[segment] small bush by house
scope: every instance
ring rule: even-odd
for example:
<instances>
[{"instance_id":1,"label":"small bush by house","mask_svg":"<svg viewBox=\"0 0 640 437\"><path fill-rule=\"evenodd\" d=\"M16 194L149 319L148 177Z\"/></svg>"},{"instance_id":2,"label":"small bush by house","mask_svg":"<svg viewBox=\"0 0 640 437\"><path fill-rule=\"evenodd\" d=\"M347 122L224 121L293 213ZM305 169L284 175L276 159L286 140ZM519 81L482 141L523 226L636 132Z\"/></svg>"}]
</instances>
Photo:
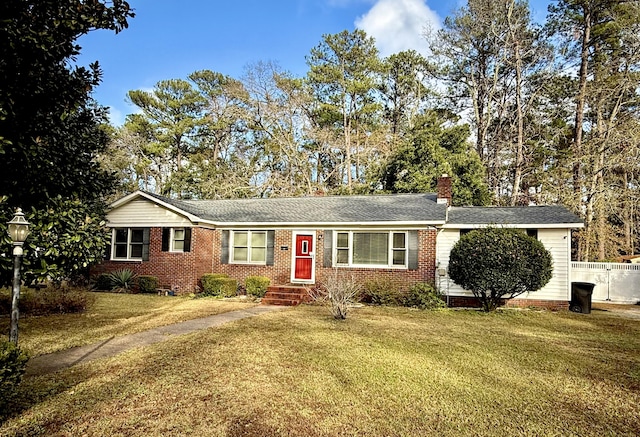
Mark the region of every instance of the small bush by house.
<instances>
[{"instance_id":1,"label":"small bush by house","mask_svg":"<svg viewBox=\"0 0 640 437\"><path fill-rule=\"evenodd\" d=\"M0 409L4 409L10 401L24 374L26 366L28 360L28 356L12 343L5 340L0 340Z\"/></svg>"},{"instance_id":2,"label":"small bush by house","mask_svg":"<svg viewBox=\"0 0 640 437\"><path fill-rule=\"evenodd\" d=\"M446 308L446 303L439 292L438 292L434 286L428 283L416 283L405 293L403 295L400 302L402 306L422 309L427 310L442 308Z\"/></svg>"},{"instance_id":3,"label":"small bush by house","mask_svg":"<svg viewBox=\"0 0 640 437\"><path fill-rule=\"evenodd\" d=\"M229 297L237 296L238 281L227 276L229 275L221 274L206 274L201 278L203 289L202 296Z\"/></svg>"},{"instance_id":4,"label":"small bush by house","mask_svg":"<svg viewBox=\"0 0 640 437\"><path fill-rule=\"evenodd\" d=\"M245 286L247 294L258 297L263 297L266 293L267 289L270 284L270 279L266 277L262 276L248 276L245 281Z\"/></svg>"},{"instance_id":5,"label":"small bush by house","mask_svg":"<svg viewBox=\"0 0 640 437\"><path fill-rule=\"evenodd\" d=\"M112 283L108 273L102 273L92 278L91 290L102 291L110 291L112 288Z\"/></svg>"},{"instance_id":6,"label":"small bush by house","mask_svg":"<svg viewBox=\"0 0 640 437\"><path fill-rule=\"evenodd\" d=\"M159 286L159 281L158 277L154 276L145 275L141 275L137 277L137 286L140 293L155 293Z\"/></svg>"},{"instance_id":7,"label":"small bush by house","mask_svg":"<svg viewBox=\"0 0 640 437\"><path fill-rule=\"evenodd\" d=\"M358 296L358 300L361 302L376 305L400 305L403 296L402 287L395 282L383 278L381 279L375 279L366 281L363 286Z\"/></svg>"}]
</instances>

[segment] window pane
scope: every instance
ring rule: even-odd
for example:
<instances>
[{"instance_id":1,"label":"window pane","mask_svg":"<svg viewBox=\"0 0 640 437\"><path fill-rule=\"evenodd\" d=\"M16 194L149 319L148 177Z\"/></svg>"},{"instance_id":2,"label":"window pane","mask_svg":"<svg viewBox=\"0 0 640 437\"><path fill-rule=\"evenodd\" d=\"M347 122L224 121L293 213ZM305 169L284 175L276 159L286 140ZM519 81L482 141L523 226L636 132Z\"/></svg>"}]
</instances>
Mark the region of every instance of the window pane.
<instances>
[{"instance_id":1,"label":"window pane","mask_svg":"<svg viewBox=\"0 0 640 437\"><path fill-rule=\"evenodd\" d=\"M353 233L353 264L367 264L384 265L388 264L388 233Z\"/></svg>"},{"instance_id":2,"label":"window pane","mask_svg":"<svg viewBox=\"0 0 640 437\"><path fill-rule=\"evenodd\" d=\"M251 252L251 262L265 262L266 260L266 249L264 248L256 248L254 247Z\"/></svg>"},{"instance_id":3,"label":"window pane","mask_svg":"<svg viewBox=\"0 0 640 437\"><path fill-rule=\"evenodd\" d=\"M127 243L128 231L128 229L124 228L119 228L121 229L116 229L116 233L115 240L116 243Z\"/></svg>"},{"instance_id":4,"label":"window pane","mask_svg":"<svg viewBox=\"0 0 640 437\"><path fill-rule=\"evenodd\" d=\"M405 260L406 254L405 250L394 250L393 253L393 265L405 265Z\"/></svg>"},{"instance_id":5,"label":"window pane","mask_svg":"<svg viewBox=\"0 0 640 437\"><path fill-rule=\"evenodd\" d=\"M247 232L234 232L234 246L240 246L247 247L248 245L248 236ZM246 255L245 258L246 260Z\"/></svg>"},{"instance_id":6,"label":"window pane","mask_svg":"<svg viewBox=\"0 0 640 437\"><path fill-rule=\"evenodd\" d=\"M142 258L142 251L143 245L141 244L131 244L131 253L130 257L133 258Z\"/></svg>"},{"instance_id":7,"label":"window pane","mask_svg":"<svg viewBox=\"0 0 640 437\"><path fill-rule=\"evenodd\" d=\"M266 233L264 232L253 232L251 235L251 243L252 247L266 247Z\"/></svg>"},{"instance_id":8,"label":"window pane","mask_svg":"<svg viewBox=\"0 0 640 437\"><path fill-rule=\"evenodd\" d=\"M184 240L184 229L175 229L174 232L174 240Z\"/></svg>"},{"instance_id":9,"label":"window pane","mask_svg":"<svg viewBox=\"0 0 640 437\"><path fill-rule=\"evenodd\" d=\"M336 264L348 264L348 249L338 249L337 251Z\"/></svg>"},{"instance_id":10,"label":"window pane","mask_svg":"<svg viewBox=\"0 0 640 437\"><path fill-rule=\"evenodd\" d=\"M137 243L142 243L144 238L144 234L143 229L131 229L131 241L132 243L139 242Z\"/></svg>"},{"instance_id":11,"label":"window pane","mask_svg":"<svg viewBox=\"0 0 640 437\"><path fill-rule=\"evenodd\" d=\"M336 246L340 248L347 248L348 246L348 233L338 233L337 236L337 244Z\"/></svg>"},{"instance_id":12,"label":"window pane","mask_svg":"<svg viewBox=\"0 0 640 437\"><path fill-rule=\"evenodd\" d=\"M180 251L184 250L184 242L183 240L181 241L174 241L173 251Z\"/></svg>"},{"instance_id":13,"label":"window pane","mask_svg":"<svg viewBox=\"0 0 640 437\"><path fill-rule=\"evenodd\" d=\"M115 247L115 253L114 257L117 258L127 258L127 245L125 244L116 244Z\"/></svg>"},{"instance_id":14,"label":"window pane","mask_svg":"<svg viewBox=\"0 0 640 437\"><path fill-rule=\"evenodd\" d=\"M393 248L399 249L403 249L406 248L406 242L405 244L406 234L404 233L394 233L393 236Z\"/></svg>"},{"instance_id":15,"label":"window pane","mask_svg":"<svg viewBox=\"0 0 640 437\"><path fill-rule=\"evenodd\" d=\"M233 252L233 257L234 261L247 261L248 255L248 249L245 247L234 247Z\"/></svg>"}]
</instances>

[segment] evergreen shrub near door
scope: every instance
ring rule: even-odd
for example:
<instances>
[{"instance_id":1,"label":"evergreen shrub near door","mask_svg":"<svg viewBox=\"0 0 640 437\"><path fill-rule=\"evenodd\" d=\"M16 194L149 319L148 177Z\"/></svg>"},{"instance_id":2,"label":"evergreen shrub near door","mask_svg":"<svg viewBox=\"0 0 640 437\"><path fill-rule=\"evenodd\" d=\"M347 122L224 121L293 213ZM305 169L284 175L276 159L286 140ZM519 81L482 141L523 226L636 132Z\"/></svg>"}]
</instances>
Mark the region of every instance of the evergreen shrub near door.
<instances>
[{"instance_id":1,"label":"evergreen shrub near door","mask_svg":"<svg viewBox=\"0 0 640 437\"><path fill-rule=\"evenodd\" d=\"M238 281L229 277L225 274L205 274L201 279L203 289L202 296L229 297L237 296Z\"/></svg>"},{"instance_id":2,"label":"evergreen shrub near door","mask_svg":"<svg viewBox=\"0 0 640 437\"><path fill-rule=\"evenodd\" d=\"M248 276L245 281L246 293L258 297L263 297L266 293L267 289L270 284L270 279L266 277L262 276Z\"/></svg>"},{"instance_id":3,"label":"evergreen shrub near door","mask_svg":"<svg viewBox=\"0 0 640 437\"><path fill-rule=\"evenodd\" d=\"M473 293L479 300L485 312L495 310L503 299L509 299L527 292L535 292L548 283L552 276L552 257L541 242L518 229L498 228L475 229L462 236L451 250L448 270L450 278L457 284Z\"/></svg>"}]
</instances>

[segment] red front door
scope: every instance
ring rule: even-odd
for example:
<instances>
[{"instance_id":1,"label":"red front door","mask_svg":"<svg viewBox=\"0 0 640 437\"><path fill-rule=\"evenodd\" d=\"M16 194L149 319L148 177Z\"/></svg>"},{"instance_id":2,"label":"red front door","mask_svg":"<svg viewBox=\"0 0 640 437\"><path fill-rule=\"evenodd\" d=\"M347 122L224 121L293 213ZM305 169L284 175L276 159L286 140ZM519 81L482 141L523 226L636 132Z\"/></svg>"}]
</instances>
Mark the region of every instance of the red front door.
<instances>
[{"instance_id":1,"label":"red front door","mask_svg":"<svg viewBox=\"0 0 640 437\"><path fill-rule=\"evenodd\" d=\"M295 240L294 265L294 272L293 279L303 281L312 281L313 279L314 260L315 256L314 251L314 239L313 235L297 234Z\"/></svg>"}]
</instances>

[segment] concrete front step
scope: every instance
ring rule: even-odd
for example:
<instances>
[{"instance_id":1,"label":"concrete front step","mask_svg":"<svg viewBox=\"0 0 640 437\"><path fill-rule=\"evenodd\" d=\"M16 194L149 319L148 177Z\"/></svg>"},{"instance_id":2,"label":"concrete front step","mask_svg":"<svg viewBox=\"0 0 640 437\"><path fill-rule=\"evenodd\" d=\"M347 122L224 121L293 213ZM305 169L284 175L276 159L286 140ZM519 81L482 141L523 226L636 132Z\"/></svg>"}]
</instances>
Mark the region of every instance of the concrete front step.
<instances>
[{"instance_id":1,"label":"concrete front step","mask_svg":"<svg viewBox=\"0 0 640 437\"><path fill-rule=\"evenodd\" d=\"M268 287L267 291L262 300L262 304L289 306L296 306L303 302L307 301L309 296L307 288L302 286L278 285Z\"/></svg>"}]
</instances>

